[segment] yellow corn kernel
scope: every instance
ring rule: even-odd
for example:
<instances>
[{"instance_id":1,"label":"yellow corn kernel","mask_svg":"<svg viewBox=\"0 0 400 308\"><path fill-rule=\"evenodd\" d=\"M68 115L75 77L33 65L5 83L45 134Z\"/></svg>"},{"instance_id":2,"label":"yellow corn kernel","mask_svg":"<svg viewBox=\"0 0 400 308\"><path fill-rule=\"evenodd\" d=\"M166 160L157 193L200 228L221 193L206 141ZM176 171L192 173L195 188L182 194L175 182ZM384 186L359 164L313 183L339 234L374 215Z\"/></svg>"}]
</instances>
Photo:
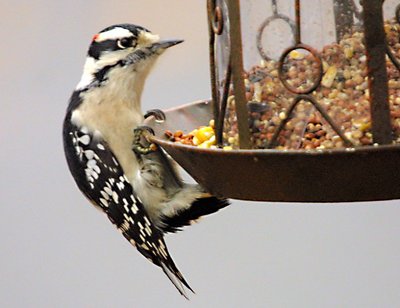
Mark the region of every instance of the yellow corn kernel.
<instances>
[{"instance_id":1,"label":"yellow corn kernel","mask_svg":"<svg viewBox=\"0 0 400 308\"><path fill-rule=\"evenodd\" d=\"M207 142L211 145L216 145L216 136L214 135L212 135L210 139L207 141L205 142Z\"/></svg>"},{"instance_id":2,"label":"yellow corn kernel","mask_svg":"<svg viewBox=\"0 0 400 308\"><path fill-rule=\"evenodd\" d=\"M333 83L337 73L337 69L336 66L332 65L333 66L330 66L324 75L322 79L321 84L326 87L329 88L331 87Z\"/></svg>"},{"instance_id":3,"label":"yellow corn kernel","mask_svg":"<svg viewBox=\"0 0 400 308\"><path fill-rule=\"evenodd\" d=\"M385 24L384 27L384 29L386 33L386 35L389 35L391 31L391 25L387 24Z\"/></svg>"},{"instance_id":4,"label":"yellow corn kernel","mask_svg":"<svg viewBox=\"0 0 400 308\"><path fill-rule=\"evenodd\" d=\"M254 93L253 100L257 102L261 102L262 100L262 88L259 82L255 82L257 83L254 83Z\"/></svg>"},{"instance_id":5,"label":"yellow corn kernel","mask_svg":"<svg viewBox=\"0 0 400 308\"><path fill-rule=\"evenodd\" d=\"M371 127L371 122L366 122L368 123L364 123L360 126L360 130L363 132L364 132L370 129Z\"/></svg>"},{"instance_id":6,"label":"yellow corn kernel","mask_svg":"<svg viewBox=\"0 0 400 308\"><path fill-rule=\"evenodd\" d=\"M197 132L196 132L194 136L198 138L199 144L204 142L204 141L208 140L214 135L214 131L212 127L208 126L204 126L204 127L199 128Z\"/></svg>"},{"instance_id":7,"label":"yellow corn kernel","mask_svg":"<svg viewBox=\"0 0 400 308\"><path fill-rule=\"evenodd\" d=\"M304 58L304 54L296 50L294 50L290 52L289 55L290 58L296 60L300 60Z\"/></svg>"},{"instance_id":8,"label":"yellow corn kernel","mask_svg":"<svg viewBox=\"0 0 400 308\"><path fill-rule=\"evenodd\" d=\"M214 146L215 144L216 146L216 140L215 135L212 135L210 139L205 141L202 143L198 145L198 147L203 148L210 148Z\"/></svg>"},{"instance_id":9,"label":"yellow corn kernel","mask_svg":"<svg viewBox=\"0 0 400 308\"><path fill-rule=\"evenodd\" d=\"M322 61L323 69L324 74L329 68L330 66L328 62L324 61Z\"/></svg>"},{"instance_id":10,"label":"yellow corn kernel","mask_svg":"<svg viewBox=\"0 0 400 308\"><path fill-rule=\"evenodd\" d=\"M346 58L347 59L351 59L353 57L354 53L352 46L346 46L344 49L344 54Z\"/></svg>"},{"instance_id":11,"label":"yellow corn kernel","mask_svg":"<svg viewBox=\"0 0 400 308\"><path fill-rule=\"evenodd\" d=\"M195 135L192 140L193 145L198 146L200 143L197 137Z\"/></svg>"}]
</instances>

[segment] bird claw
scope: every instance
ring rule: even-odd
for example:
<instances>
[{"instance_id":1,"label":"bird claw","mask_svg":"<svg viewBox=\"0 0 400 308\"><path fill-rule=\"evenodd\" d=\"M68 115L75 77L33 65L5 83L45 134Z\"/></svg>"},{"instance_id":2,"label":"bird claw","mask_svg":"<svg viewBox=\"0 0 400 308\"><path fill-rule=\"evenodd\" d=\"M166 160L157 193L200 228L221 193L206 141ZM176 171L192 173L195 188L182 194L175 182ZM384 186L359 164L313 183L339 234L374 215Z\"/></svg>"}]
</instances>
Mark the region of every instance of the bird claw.
<instances>
[{"instance_id":1,"label":"bird claw","mask_svg":"<svg viewBox=\"0 0 400 308\"><path fill-rule=\"evenodd\" d=\"M145 131L146 131L151 134L153 135L155 134L154 130L150 127L145 125L140 125L142 126L137 126L134 130L134 134L137 135L141 136L142 135L146 134Z\"/></svg>"},{"instance_id":2,"label":"bird claw","mask_svg":"<svg viewBox=\"0 0 400 308\"><path fill-rule=\"evenodd\" d=\"M158 109L152 109L150 110L149 110L145 113L144 118L146 119L151 116L154 116L155 120L159 122L161 122L165 121L166 117L165 113L162 110Z\"/></svg>"},{"instance_id":3,"label":"bird claw","mask_svg":"<svg viewBox=\"0 0 400 308\"><path fill-rule=\"evenodd\" d=\"M158 149L157 148L156 144L152 143L147 139L146 135L150 133L150 134L154 135L154 131L151 127L145 126L139 126L134 129L134 138L132 150L137 154L141 155L145 155L156 151ZM146 145L142 145L142 140L145 140Z\"/></svg>"}]
</instances>

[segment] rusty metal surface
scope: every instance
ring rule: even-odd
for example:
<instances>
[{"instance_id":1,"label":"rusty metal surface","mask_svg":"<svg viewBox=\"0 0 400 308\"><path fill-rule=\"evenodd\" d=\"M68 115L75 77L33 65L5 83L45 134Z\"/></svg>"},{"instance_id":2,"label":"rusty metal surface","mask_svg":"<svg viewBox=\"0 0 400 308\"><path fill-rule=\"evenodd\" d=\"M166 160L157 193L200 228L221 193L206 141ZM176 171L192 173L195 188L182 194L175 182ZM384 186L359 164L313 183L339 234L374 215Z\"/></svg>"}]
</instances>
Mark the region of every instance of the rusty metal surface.
<instances>
[{"instance_id":1,"label":"rusty metal surface","mask_svg":"<svg viewBox=\"0 0 400 308\"><path fill-rule=\"evenodd\" d=\"M296 28L295 39L296 45L301 44L302 40L301 39L301 1L299 0L295 0L295 20Z\"/></svg>"},{"instance_id":2,"label":"rusty metal surface","mask_svg":"<svg viewBox=\"0 0 400 308\"><path fill-rule=\"evenodd\" d=\"M223 35L229 35L229 29L225 24L223 9L217 5L216 0L208 0L207 3L208 20L209 28L209 42L210 74L211 88L213 101L218 103L214 105L214 115L216 135L216 141L218 146L221 147L223 142L223 129L227 103L232 81L232 67L230 57L231 51L229 51L229 58L224 77L222 89L222 96L219 89L220 83L220 78L216 63L217 63L217 57L216 48L217 42L216 37Z\"/></svg>"},{"instance_id":3,"label":"rusty metal surface","mask_svg":"<svg viewBox=\"0 0 400 308\"><path fill-rule=\"evenodd\" d=\"M164 134L165 129L173 130L183 130L187 132L201 125L206 125L212 116L212 103L206 102L196 102L166 111L166 120L158 123L152 116L146 120L146 124L151 126L156 131L152 141L160 145L197 181L214 194L236 199L260 201L309 202L337 202L400 199L400 145L369 146L352 149L314 151L296 150L283 151L273 150L240 150L226 151L219 149L205 149L173 143L165 139Z\"/></svg>"},{"instance_id":4,"label":"rusty metal surface","mask_svg":"<svg viewBox=\"0 0 400 308\"><path fill-rule=\"evenodd\" d=\"M209 53L210 73L211 93L213 102L219 102L219 93L217 87L217 73L216 69L215 48L215 38L216 34L215 33L213 24L215 20L213 16L215 9L215 0L208 0L207 3L208 22L209 36ZM219 104L214 104L213 115L213 119L218 119L220 112L219 108ZM218 145L222 145L222 134L218 133L216 135ZM222 131L218 126L216 131Z\"/></svg>"},{"instance_id":5,"label":"rusty metal surface","mask_svg":"<svg viewBox=\"0 0 400 308\"><path fill-rule=\"evenodd\" d=\"M323 67L322 60L319 54L315 49L308 45L304 44L300 42L294 46L287 48L282 54L279 60L279 68L278 68L280 80L287 90L295 94L309 94L314 91L320 86L323 75ZM315 79L312 85L307 88L303 89L296 88L290 85L288 81L288 77L284 74L284 70L285 60L289 55L292 51L300 49L308 51L313 57L318 66L318 74Z\"/></svg>"},{"instance_id":6,"label":"rusty metal surface","mask_svg":"<svg viewBox=\"0 0 400 308\"><path fill-rule=\"evenodd\" d=\"M246 149L250 148L250 134L248 124L248 111L247 106L246 93L243 76L244 72L243 63L243 58L242 41L241 30L240 7L239 0L229 0L227 3L229 14L231 47L230 54L230 63L232 71L232 80L235 99L235 106L237 117L239 136L239 143L241 148Z\"/></svg>"},{"instance_id":7,"label":"rusty metal surface","mask_svg":"<svg viewBox=\"0 0 400 308\"><path fill-rule=\"evenodd\" d=\"M393 138L392 134L390 112L388 97L388 81L386 63L386 52L387 52L385 31L383 25L383 12L382 10L383 0L369 0L367 1L362 1L366 51L367 55L368 77L370 96L371 116L373 139L375 143L382 144L390 144Z\"/></svg>"}]
</instances>

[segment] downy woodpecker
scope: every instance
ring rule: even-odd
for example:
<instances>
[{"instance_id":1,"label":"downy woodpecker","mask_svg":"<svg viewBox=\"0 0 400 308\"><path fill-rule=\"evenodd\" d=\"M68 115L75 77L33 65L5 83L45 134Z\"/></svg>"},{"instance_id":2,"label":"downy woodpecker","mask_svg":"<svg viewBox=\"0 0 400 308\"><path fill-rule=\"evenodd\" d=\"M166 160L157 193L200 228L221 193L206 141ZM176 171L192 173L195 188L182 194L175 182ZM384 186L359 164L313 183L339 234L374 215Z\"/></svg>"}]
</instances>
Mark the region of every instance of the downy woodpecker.
<instances>
[{"instance_id":1,"label":"downy woodpecker","mask_svg":"<svg viewBox=\"0 0 400 308\"><path fill-rule=\"evenodd\" d=\"M182 42L181 40L161 40L144 27L128 24L120 24L106 28L94 36L89 48L81 79L70 99L63 127L64 149L69 168L79 188L92 204L103 211L129 242L137 248L139 252L163 270L181 294L186 297L184 286L192 291L170 256L163 238L164 232L175 232L202 216L212 213L228 205L228 201L208 194L197 184L190 185L183 182L170 160L161 150L146 155L135 153L132 149L135 138L134 130L138 131L144 119L141 108L141 96L146 78L158 57L168 48Z\"/></svg>"}]
</instances>

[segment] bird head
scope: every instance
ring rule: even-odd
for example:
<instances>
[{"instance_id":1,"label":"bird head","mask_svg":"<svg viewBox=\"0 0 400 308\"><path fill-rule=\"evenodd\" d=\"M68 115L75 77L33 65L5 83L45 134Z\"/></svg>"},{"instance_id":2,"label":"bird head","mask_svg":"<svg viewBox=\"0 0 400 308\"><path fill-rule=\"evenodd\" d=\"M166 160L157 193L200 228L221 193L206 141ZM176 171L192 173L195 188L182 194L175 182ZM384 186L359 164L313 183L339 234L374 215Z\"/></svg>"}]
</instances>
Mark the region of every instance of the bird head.
<instances>
[{"instance_id":1,"label":"bird head","mask_svg":"<svg viewBox=\"0 0 400 308\"><path fill-rule=\"evenodd\" d=\"M77 91L94 86L98 86L108 81L112 73L117 71L129 74L130 73L137 75L141 79L145 79L156 59L168 48L183 42L182 40L160 40L159 36L152 33L144 27L130 24L118 24L106 28L94 35L88 51L83 73L81 80L77 87Z\"/></svg>"}]
</instances>

